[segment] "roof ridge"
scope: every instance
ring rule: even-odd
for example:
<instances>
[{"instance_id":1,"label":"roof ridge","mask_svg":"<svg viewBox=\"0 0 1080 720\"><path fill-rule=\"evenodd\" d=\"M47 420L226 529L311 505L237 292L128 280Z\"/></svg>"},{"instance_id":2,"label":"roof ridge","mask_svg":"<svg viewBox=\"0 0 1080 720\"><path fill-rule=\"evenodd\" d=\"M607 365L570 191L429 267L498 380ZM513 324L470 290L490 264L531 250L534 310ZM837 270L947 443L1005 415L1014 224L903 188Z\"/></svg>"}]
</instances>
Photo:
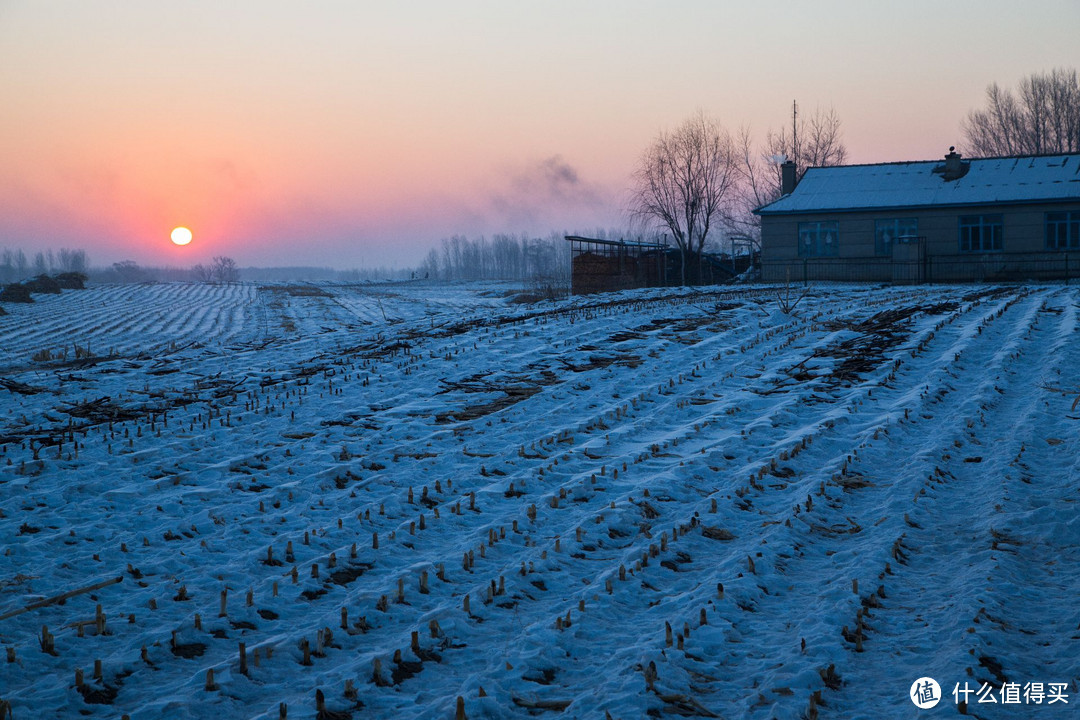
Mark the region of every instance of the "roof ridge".
<instances>
[{"instance_id":1,"label":"roof ridge","mask_svg":"<svg viewBox=\"0 0 1080 720\"><path fill-rule=\"evenodd\" d=\"M997 160L1015 160L1049 158L1061 157L1065 158L1080 157L1080 152L1057 152L1053 153L1027 154L980 157L976 156L961 158L966 162L981 162ZM840 165L816 165L808 167L806 171L817 169L874 167L901 165L909 165L929 163L944 163L944 157L935 159L919 160L888 161L864 163L852 163Z\"/></svg>"}]
</instances>

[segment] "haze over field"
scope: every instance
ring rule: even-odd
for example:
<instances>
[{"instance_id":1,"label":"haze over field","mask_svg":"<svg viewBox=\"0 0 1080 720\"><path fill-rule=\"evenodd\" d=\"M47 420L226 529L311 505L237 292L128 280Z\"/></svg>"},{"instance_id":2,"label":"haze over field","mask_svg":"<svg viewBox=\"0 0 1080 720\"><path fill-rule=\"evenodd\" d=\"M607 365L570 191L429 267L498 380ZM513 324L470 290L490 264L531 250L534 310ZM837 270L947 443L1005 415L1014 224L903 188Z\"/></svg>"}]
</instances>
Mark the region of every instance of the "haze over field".
<instances>
[{"instance_id":1,"label":"haze over field","mask_svg":"<svg viewBox=\"0 0 1080 720\"><path fill-rule=\"evenodd\" d=\"M1008 86L1027 73L1078 64L1074 30L1080 26L1080 5L1071 1L877 4L835 1L768 6L688 1L674 8L651 2L406 3L189 2L180 4L11 0L0 4L0 158L0 246L39 250L78 246L100 265L131 258L143 264L188 266L216 255L234 256L241 265L416 265L428 248L447 235L562 231L623 225L629 177L642 150L661 128L670 127L700 107L734 130L746 123L760 136L787 123L793 98L805 109L835 107L853 163L936 158L960 138L960 122L992 81ZM185 248L169 244L169 231L180 224L192 228L195 240Z\"/></svg>"}]
</instances>

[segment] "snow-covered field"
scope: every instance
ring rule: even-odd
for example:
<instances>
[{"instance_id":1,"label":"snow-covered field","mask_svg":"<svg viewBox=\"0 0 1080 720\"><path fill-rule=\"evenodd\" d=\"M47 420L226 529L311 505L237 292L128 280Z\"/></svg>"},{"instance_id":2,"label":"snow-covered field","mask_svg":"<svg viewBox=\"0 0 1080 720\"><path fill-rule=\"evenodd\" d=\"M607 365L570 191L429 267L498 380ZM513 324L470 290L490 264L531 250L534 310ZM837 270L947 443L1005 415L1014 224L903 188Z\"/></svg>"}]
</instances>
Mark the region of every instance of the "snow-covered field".
<instances>
[{"instance_id":1,"label":"snow-covered field","mask_svg":"<svg viewBox=\"0 0 1080 720\"><path fill-rule=\"evenodd\" d=\"M958 715L953 689L992 687L996 705L968 696L967 712L985 717L1073 716L1080 702L1080 534L1078 290L1071 286L818 288L785 315L773 289L651 290L514 306L493 286L218 286L162 284L98 287L6 306L0 330L0 694L17 718L314 718L321 692L325 718L455 718L459 701L468 719L543 717L909 718ZM919 710L908 690L921 675L937 679L944 697L937 709ZM1015 683L1018 694L1038 683L1069 700L1001 704Z\"/></svg>"}]
</instances>

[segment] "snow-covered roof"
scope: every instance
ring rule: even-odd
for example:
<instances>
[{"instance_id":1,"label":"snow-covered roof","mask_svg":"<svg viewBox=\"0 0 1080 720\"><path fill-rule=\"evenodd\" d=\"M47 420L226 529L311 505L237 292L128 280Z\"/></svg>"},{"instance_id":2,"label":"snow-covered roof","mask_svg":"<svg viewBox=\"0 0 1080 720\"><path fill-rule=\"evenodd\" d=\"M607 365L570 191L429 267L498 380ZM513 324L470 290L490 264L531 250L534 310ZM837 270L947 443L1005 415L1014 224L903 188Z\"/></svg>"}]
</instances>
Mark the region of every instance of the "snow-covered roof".
<instances>
[{"instance_id":1,"label":"snow-covered roof","mask_svg":"<svg viewBox=\"0 0 1080 720\"><path fill-rule=\"evenodd\" d=\"M1002 204L1080 200L1080 154L1036 156L963 160L966 172L957 179L945 180L944 161L927 161L809 168L792 193L755 211L761 215L832 211L849 211L892 208Z\"/></svg>"}]
</instances>

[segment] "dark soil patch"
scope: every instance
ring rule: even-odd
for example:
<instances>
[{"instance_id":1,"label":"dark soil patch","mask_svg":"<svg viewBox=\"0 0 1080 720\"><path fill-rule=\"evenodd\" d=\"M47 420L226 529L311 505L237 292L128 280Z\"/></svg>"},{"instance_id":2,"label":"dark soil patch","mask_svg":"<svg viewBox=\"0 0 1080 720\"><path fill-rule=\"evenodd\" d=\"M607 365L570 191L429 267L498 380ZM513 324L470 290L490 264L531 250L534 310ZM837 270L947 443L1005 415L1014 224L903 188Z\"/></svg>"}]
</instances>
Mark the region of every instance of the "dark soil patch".
<instances>
[{"instance_id":1,"label":"dark soil patch","mask_svg":"<svg viewBox=\"0 0 1080 720\"><path fill-rule=\"evenodd\" d=\"M77 689L87 704L91 704L112 705L119 692L119 686L112 686L102 683L90 685L84 684L77 687Z\"/></svg>"},{"instance_id":2,"label":"dark soil patch","mask_svg":"<svg viewBox=\"0 0 1080 720\"><path fill-rule=\"evenodd\" d=\"M543 685L550 685L553 681L557 674L557 670L553 668L546 668L538 670L531 670L522 676L523 680Z\"/></svg>"},{"instance_id":3,"label":"dark soil patch","mask_svg":"<svg viewBox=\"0 0 1080 720\"><path fill-rule=\"evenodd\" d=\"M857 335L820 350L813 356L834 358L838 361L829 373L819 376L828 385L834 387L850 387L885 362L885 353L908 338L910 334L910 317L925 310L922 306L915 305L882 311L862 321L852 324L837 324L835 329L845 329L857 333ZM802 363L787 371L792 378L801 381L806 380L799 373Z\"/></svg>"},{"instance_id":4,"label":"dark soil patch","mask_svg":"<svg viewBox=\"0 0 1080 720\"><path fill-rule=\"evenodd\" d=\"M432 650L421 647L416 653L417 657L423 662L441 662L441 656Z\"/></svg>"},{"instance_id":5,"label":"dark soil patch","mask_svg":"<svg viewBox=\"0 0 1080 720\"><path fill-rule=\"evenodd\" d=\"M24 281L23 285L32 293L57 294L61 294L61 285L54 279L46 275L40 275L30 280Z\"/></svg>"},{"instance_id":6,"label":"dark soil patch","mask_svg":"<svg viewBox=\"0 0 1080 720\"><path fill-rule=\"evenodd\" d=\"M661 566L676 572L680 572L680 565L690 563L692 559L690 555L680 551L676 553L675 558L668 558L661 561Z\"/></svg>"},{"instance_id":7,"label":"dark soil patch","mask_svg":"<svg viewBox=\"0 0 1080 720\"><path fill-rule=\"evenodd\" d=\"M567 370L579 373L616 365L633 369L638 367L643 363L639 356L628 353L617 353L610 355L590 355L585 363L576 363L563 359L558 360Z\"/></svg>"},{"instance_id":8,"label":"dark soil patch","mask_svg":"<svg viewBox=\"0 0 1080 720\"><path fill-rule=\"evenodd\" d=\"M490 402L465 407L459 410L455 410L438 413L435 418L437 423L442 424L474 420L507 408L536 394L542 389L538 386L520 386L502 389L504 396Z\"/></svg>"},{"instance_id":9,"label":"dark soil patch","mask_svg":"<svg viewBox=\"0 0 1080 720\"><path fill-rule=\"evenodd\" d=\"M349 483L357 481L361 479L360 477L355 475L351 471L346 471L344 475L335 476L334 481L336 487L340 490L346 489Z\"/></svg>"},{"instance_id":10,"label":"dark soil patch","mask_svg":"<svg viewBox=\"0 0 1080 720\"><path fill-rule=\"evenodd\" d=\"M343 587L348 585L364 574L367 570L371 569L372 565L367 563L354 563L332 572L329 577L330 582Z\"/></svg>"},{"instance_id":11,"label":"dark soil patch","mask_svg":"<svg viewBox=\"0 0 1080 720\"><path fill-rule=\"evenodd\" d=\"M200 643L188 643L180 644L178 643L171 648L171 651L174 656L189 659L200 657L205 653L207 645Z\"/></svg>"},{"instance_id":12,"label":"dark soil patch","mask_svg":"<svg viewBox=\"0 0 1080 720\"><path fill-rule=\"evenodd\" d=\"M29 288L24 285L12 284L4 287L0 292L0 302L27 303L34 302Z\"/></svg>"},{"instance_id":13,"label":"dark soil patch","mask_svg":"<svg viewBox=\"0 0 1080 720\"><path fill-rule=\"evenodd\" d=\"M401 662L395 663L391 673L391 680L394 685L399 685L400 683L413 677L422 671L423 667L422 662L401 660Z\"/></svg>"},{"instance_id":14,"label":"dark soil patch","mask_svg":"<svg viewBox=\"0 0 1080 720\"><path fill-rule=\"evenodd\" d=\"M84 273L78 272L64 272L55 276L55 280L60 287L64 289L80 290L85 289L85 284L88 279Z\"/></svg>"},{"instance_id":15,"label":"dark soil patch","mask_svg":"<svg viewBox=\"0 0 1080 720\"><path fill-rule=\"evenodd\" d=\"M266 291L277 294L285 294L291 297L332 297L331 294L322 288L314 285L307 285L291 284L293 285L275 286L260 286L259 290Z\"/></svg>"}]
</instances>

